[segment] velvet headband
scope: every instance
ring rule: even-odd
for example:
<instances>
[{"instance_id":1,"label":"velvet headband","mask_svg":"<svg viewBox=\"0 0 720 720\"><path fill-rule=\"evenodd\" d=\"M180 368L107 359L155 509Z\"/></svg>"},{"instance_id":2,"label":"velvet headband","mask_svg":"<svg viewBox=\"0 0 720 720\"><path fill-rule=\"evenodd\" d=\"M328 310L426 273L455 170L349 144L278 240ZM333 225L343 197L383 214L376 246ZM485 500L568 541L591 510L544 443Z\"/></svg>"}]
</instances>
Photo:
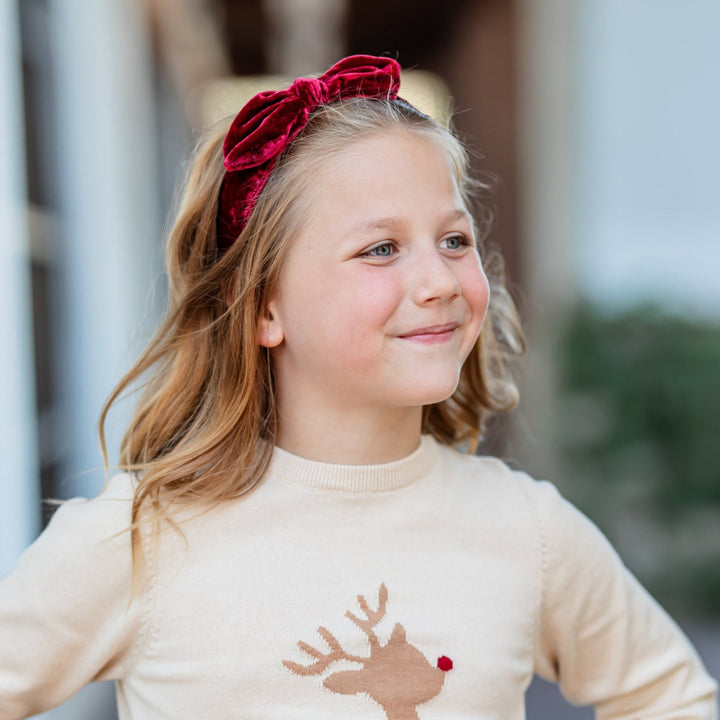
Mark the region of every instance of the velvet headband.
<instances>
[{"instance_id":1,"label":"velvet headband","mask_svg":"<svg viewBox=\"0 0 720 720\"><path fill-rule=\"evenodd\" d=\"M355 55L344 58L318 78L298 78L286 90L262 92L252 97L236 116L225 138L223 147L225 174L219 198L217 227L219 252L226 250L235 240L245 226L266 183L280 155L306 126L312 112L322 105L354 97L396 99L400 83L400 66L394 59L364 55Z\"/></svg>"}]
</instances>

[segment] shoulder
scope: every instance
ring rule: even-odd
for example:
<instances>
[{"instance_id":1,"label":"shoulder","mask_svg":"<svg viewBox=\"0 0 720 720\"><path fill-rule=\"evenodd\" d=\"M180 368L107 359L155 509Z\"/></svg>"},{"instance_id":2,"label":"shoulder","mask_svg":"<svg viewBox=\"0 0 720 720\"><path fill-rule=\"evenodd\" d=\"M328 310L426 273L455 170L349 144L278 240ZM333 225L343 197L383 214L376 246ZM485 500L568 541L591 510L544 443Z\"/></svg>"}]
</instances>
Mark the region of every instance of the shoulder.
<instances>
[{"instance_id":1,"label":"shoulder","mask_svg":"<svg viewBox=\"0 0 720 720\"><path fill-rule=\"evenodd\" d=\"M555 513L573 508L562 497L553 484L544 480L538 480L524 472L513 468L499 458L491 456L477 456L462 452L453 448L438 444L438 471L443 481L456 484L464 497L469 497L476 493L480 495L484 504L491 502L510 505L515 512L523 511L532 515L540 522L544 522Z\"/></svg>"},{"instance_id":2,"label":"shoulder","mask_svg":"<svg viewBox=\"0 0 720 720\"><path fill-rule=\"evenodd\" d=\"M109 479L104 487L96 496L91 498L75 497L63 503L60 508L70 508L82 512L81 508L90 508L94 512L102 511L107 512L112 512L122 508L132 501L137 483L137 479L129 473L117 473Z\"/></svg>"},{"instance_id":3,"label":"shoulder","mask_svg":"<svg viewBox=\"0 0 720 720\"><path fill-rule=\"evenodd\" d=\"M469 455L445 446L438 446L438 482L444 490L450 490L460 513L469 514L478 520L482 517L495 526L501 525L529 532L543 554L544 563L564 563L569 556L582 558L597 557L606 559L615 553L608 542L592 521L563 497L553 483L536 479L524 472L512 468L496 457Z\"/></svg>"},{"instance_id":4,"label":"shoulder","mask_svg":"<svg viewBox=\"0 0 720 720\"><path fill-rule=\"evenodd\" d=\"M130 474L120 473L110 479L103 490L93 499L75 498L62 503L54 514L45 533L55 535L61 532L66 536L81 535L87 542L88 536L110 537L129 528L135 487L135 480Z\"/></svg>"},{"instance_id":5,"label":"shoulder","mask_svg":"<svg viewBox=\"0 0 720 720\"><path fill-rule=\"evenodd\" d=\"M111 479L99 495L91 499L75 498L64 503L58 508L47 527L21 557L15 569L3 582L7 582L9 587L19 584L26 589L33 589L52 603L52 616L61 615L65 612L87 618L96 618L114 610L124 615L129 604L132 572L132 555L130 529L134 481L129 475L119 474Z\"/></svg>"},{"instance_id":6,"label":"shoulder","mask_svg":"<svg viewBox=\"0 0 720 720\"><path fill-rule=\"evenodd\" d=\"M17 570L52 575L57 572L57 580L61 581L63 577L90 579L94 572L104 574L111 565L115 570L114 577L130 576L131 558L130 531L132 501L134 490L134 481L129 475L119 474L112 478L99 495L92 499L74 498L61 504L43 532L21 557Z\"/></svg>"},{"instance_id":7,"label":"shoulder","mask_svg":"<svg viewBox=\"0 0 720 720\"><path fill-rule=\"evenodd\" d=\"M439 468L445 473L450 473L454 476L461 476L473 481L494 484L498 483L507 485L521 492L525 492L528 487L532 488L540 482L534 479L525 473L512 468L508 463L494 456L484 455L475 455L450 446L444 445L434 441Z\"/></svg>"},{"instance_id":8,"label":"shoulder","mask_svg":"<svg viewBox=\"0 0 720 720\"><path fill-rule=\"evenodd\" d=\"M96 498L89 500L78 498L62 503L39 538L25 551L14 570L0 582L0 634L11 638L10 647L0 643L0 668L21 668L20 674L0 673L0 696L8 697L28 714L67 697L89 680L122 677L132 665L147 636L143 630L148 622L148 593L131 594L132 562L130 523L134 483L128 475L118 475L112 479Z\"/></svg>"}]
</instances>

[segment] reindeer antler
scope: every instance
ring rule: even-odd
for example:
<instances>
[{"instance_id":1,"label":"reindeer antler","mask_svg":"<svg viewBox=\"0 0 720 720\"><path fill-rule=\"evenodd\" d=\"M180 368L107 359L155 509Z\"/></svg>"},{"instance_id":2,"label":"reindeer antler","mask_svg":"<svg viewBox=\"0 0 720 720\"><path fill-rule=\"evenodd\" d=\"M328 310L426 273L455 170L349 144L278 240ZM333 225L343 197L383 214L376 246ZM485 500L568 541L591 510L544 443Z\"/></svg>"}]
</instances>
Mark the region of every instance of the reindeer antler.
<instances>
[{"instance_id":1,"label":"reindeer antler","mask_svg":"<svg viewBox=\"0 0 720 720\"><path fill-rule=\"evenodd\" d=\"M370 656L358 657L345 652L336 638L324 627L319 627L318 632L329 648L328 652L321 651L303 642L298 642L298 647L316 661L304 666L284 659L283 665L296 674L306 676L322 674L328 666L337 661L347 660L361 665L359 669L342 669L326 676L321 684L331 692L346 695L365 694L384 709L387 720L418 720L417 707L438 695L444 684L445 672L452 669L453 663L448 657L441 656L435 668L419 649L407 641L406 632L401 624L396 623L389 639L384 646L380 645L374 629L385 616L388 599L388 590L382 583L379 590L377 610L371 609L363 595L357 597L359 606L364 616L364 620L347 610L345 614L370 640Z\"/></svg>"},{"instance_id":2,"label":"reindeer antler","mask_svg":"<svg viewBox=\"0 0 720 720\"><path fill-rule=\"evenodd\" d=\"M283 660L283 665L297 674L307 676L321 674L331 663L341 660L346 660L362 664L366 664L367 658L351 655L345 652L338 641L326 628L321 626L317 631L332 651L326 654L302 641L297 642L298 647L307 654L317 659L315 663L305 666L291 661Z\"/></svg>"},{"instance_id":3,"label":"reindeer antler","mask_svg":"<svg viewBox=\"0 0 720 720\"><path fill-rule=\"evenodd\" d=\"M345 615L367 635L371 648L375 648L379 646L379 641L373 629L385 616L388 598L388 592L384 583L380 586L378 598L378 607L376 611L372 611L363 595L359 595L357 599L360 606L367 619L362 620L348 610Z\"/></svg>"}]
</instances>

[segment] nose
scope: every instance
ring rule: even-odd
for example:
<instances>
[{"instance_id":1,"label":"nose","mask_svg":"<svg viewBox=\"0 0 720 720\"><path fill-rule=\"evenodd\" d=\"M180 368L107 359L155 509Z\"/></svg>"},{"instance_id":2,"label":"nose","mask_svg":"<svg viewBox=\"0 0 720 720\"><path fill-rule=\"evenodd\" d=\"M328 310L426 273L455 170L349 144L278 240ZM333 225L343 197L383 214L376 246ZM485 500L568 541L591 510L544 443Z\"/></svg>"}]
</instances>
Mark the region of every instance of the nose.
<instances>
[{"instance_id":1,"label":"nose","mask_svg":"<svg viewBox=\"0 0 720 720\"><path fill-rule=\"evenodd\" d=\"M416 258L413 281L413 298L417 304L421 305L438 301L451 301L461 294L460 285L448 259L442 256L437 250L433 249L423 253Z\"/></svg>"}]
</instances>

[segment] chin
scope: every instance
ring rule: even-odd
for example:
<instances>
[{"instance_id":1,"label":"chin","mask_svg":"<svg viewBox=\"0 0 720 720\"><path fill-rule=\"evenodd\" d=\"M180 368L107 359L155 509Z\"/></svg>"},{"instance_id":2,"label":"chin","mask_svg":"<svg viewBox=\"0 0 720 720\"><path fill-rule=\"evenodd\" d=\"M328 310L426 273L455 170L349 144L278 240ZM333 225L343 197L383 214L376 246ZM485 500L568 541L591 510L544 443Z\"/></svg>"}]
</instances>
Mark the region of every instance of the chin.
<instances>
[{"instance_id":1,"label":"chin","mask_svg":"<svg viewBox=\"0 0 720 720\"><path fill-rule=\"evenodd\" d=\"M432 387L421 388L419 385L415 388L416 400L409 404L423 406L437 404L443 402L451 397L455 393L460 379L456 377L452 382L443 383L439 383ZM420 393L416 392L421 389Z\"/></svg>"}]
</instances>

